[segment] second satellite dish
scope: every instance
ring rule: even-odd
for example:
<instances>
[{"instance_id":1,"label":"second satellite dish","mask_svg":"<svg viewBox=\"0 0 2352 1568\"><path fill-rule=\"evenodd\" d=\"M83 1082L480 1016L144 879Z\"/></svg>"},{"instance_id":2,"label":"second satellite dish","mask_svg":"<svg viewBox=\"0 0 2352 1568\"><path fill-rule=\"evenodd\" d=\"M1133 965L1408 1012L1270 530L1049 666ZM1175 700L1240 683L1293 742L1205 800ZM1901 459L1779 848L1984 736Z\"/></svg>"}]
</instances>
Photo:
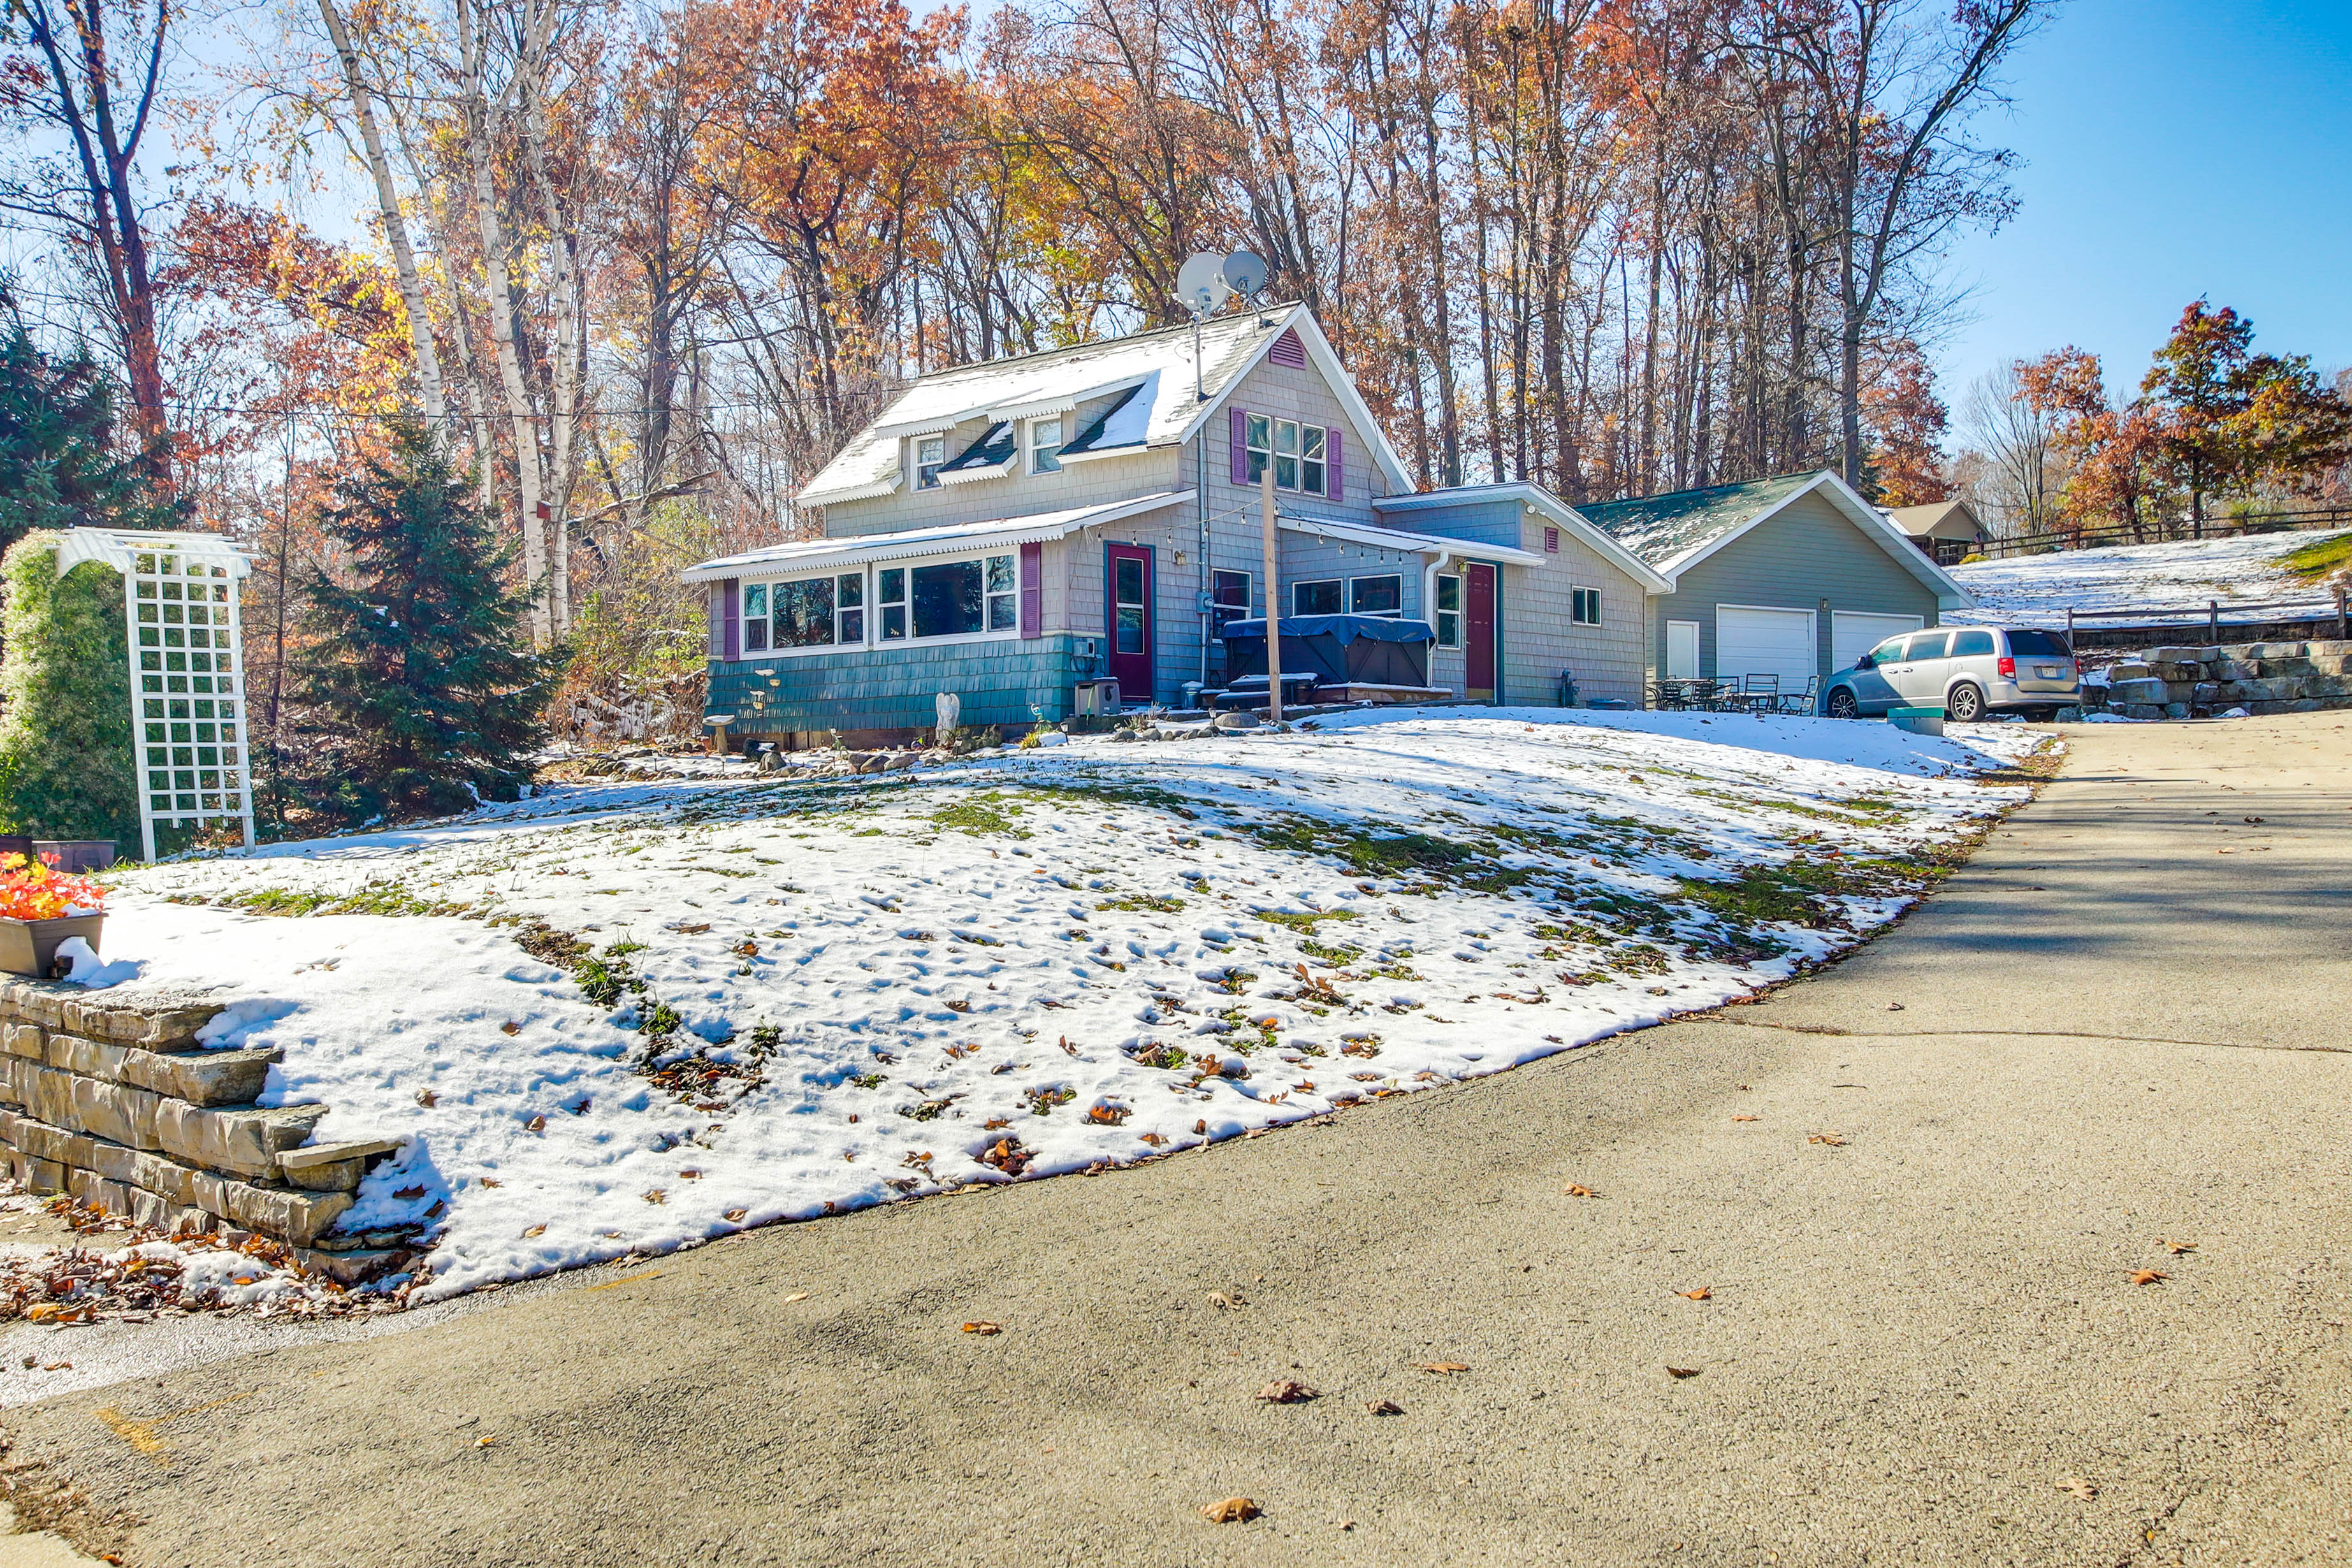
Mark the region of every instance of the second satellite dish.
<instances>
[{"instance_id":1,"label":"second satellite dish","mask_svg":"<svg viewBox=\"0 0 2352 1568\"><path fill-rule=\"evenodd\" d=\"M1266 264L1256 255L1247 250L1239 250L1225 258L1222 264L1222 278L1226 286L1248 299L1253 299L1265 288L1269 275Z\"/></svg>"},{"instance_id":2,"label":"second satellite dish","mask_svg":"<svg viewBox=\"0 0 2352 1568\"><path fill-rule=\"evenodd\" d=\"M1231 292L1224 272L1231 261L1207 253L1192 255L1181 268L1177 280L1176 296L1187 310L1201 317L1212 314L1224 303Z\"/></svg>"}]
</instances>

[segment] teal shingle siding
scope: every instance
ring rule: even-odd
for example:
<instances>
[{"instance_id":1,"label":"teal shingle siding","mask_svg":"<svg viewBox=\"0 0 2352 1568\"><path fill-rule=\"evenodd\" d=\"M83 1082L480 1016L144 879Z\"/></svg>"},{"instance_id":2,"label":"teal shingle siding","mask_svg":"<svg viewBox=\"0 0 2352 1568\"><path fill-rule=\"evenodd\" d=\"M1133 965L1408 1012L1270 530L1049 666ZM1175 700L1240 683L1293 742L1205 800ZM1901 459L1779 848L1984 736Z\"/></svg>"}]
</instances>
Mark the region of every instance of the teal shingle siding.
<instances>
[{"instance_id":1,"label":"teal shingle siding","mask_svg":"<svg viewBox=\"0 0 2352 1568\"><path fill-rule=\"evenodd\" d=\"M733 714L732 733L755 734L930 727L935 721L935 696L942 691L959 695L965 724L1029 726L1037 717L1033 705L1050 721L1069 716L1073 682L1097 673L1094 661L1073 654L1071 636L926 647L916 645L710 663L707 714ZM766 692L765 707L755 709L750 696L755 687Z\"/></svg>"}]
</instances>

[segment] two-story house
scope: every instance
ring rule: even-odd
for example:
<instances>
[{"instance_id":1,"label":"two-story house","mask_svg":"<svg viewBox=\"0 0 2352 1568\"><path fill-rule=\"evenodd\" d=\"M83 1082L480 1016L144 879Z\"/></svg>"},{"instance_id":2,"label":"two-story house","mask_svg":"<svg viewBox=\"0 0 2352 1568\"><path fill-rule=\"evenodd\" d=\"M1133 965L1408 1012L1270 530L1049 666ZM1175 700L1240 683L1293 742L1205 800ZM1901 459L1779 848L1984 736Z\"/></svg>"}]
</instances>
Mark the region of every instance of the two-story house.
<instances>
[{"instance_id":1,"label":"two-story house","mask_svg":"<svg viewBox=\"0 0 2352 1568\"><path fill-rule=\"evenodd\" d=\"M704 562L683 575L709 587L709 713L730 715L734 735L794 743L832 730L866 736L929 726L938 692L957 694L965 723L1022 726L1067 716L1078 681L1108 675L1129 701L1178 702L1187 682L1213 683L1222 673L1221 626L1265 614L1261 476L1271 468L1278 499L1276 596L1281 616L1346 614L1420 619L1433 633L1431 681L1469 701L1550 705L1571 668L1585 695L1640 701L1647 660L1647 603L1670 584L1629 551L1538 486L1506 483L1418 493L1309 311L1292 304L1104 342L941 371L917 380L816 475L798 499L824 509L824 537Z\"/></svg>"}]
</instances>

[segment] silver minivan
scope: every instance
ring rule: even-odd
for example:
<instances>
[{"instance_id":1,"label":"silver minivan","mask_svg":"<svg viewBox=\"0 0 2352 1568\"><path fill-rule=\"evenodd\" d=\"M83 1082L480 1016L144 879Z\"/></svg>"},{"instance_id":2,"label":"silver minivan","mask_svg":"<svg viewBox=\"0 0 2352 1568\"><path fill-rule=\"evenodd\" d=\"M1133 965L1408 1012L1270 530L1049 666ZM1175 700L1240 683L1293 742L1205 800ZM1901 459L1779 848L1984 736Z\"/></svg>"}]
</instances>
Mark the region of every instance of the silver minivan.
<instances>
[{"instance_id":1,"label":"silver minivan","mask_svg":"<svg viewBox=\"0 0 2352 1568\"><path fill-rule=\"evenodd\" d=\"M2080 668L2063 633L2037 628L1943 626L1892 637L1828 679L1821 697L1820 712L1832 718L1880 716L1897 707L1941 708L1948 720L1967 723L1994 713L2018 713L2042 721L2081 700Z\"/></svg>"}]
</instances>

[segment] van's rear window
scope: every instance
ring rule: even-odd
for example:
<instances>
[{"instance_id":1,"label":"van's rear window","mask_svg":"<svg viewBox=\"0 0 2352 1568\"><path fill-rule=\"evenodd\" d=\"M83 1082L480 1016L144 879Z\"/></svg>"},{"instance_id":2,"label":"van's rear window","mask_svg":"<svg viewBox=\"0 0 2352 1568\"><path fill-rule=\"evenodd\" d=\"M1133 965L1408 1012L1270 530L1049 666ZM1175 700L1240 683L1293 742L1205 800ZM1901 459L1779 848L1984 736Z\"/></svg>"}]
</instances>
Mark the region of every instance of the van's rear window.
<instances>
[{"instance_id":1,"label":"van's rear window","mask_svg":"<svg viewBox=\"0 0 2352 1568\"><path fill-rule=\"evenodd\" d=\"M2011 655L2021 657L2036 657L2050 656L2072 658L2071 650L2063 635L2037 629L2011 629L2006 634Z\"/></svg>"}]
</instances>

